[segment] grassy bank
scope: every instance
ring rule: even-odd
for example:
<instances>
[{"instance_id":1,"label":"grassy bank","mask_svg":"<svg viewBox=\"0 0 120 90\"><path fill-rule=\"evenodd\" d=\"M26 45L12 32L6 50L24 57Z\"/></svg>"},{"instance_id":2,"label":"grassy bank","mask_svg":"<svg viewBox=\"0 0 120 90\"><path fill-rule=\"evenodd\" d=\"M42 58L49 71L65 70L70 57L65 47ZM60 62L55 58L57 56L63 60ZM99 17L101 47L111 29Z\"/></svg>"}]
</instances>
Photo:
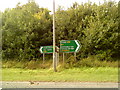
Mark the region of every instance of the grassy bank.
<instances>
[{"instance_id":1,"label":"grassy bank","mask_svg":"<svg viewBox=\"0 0 120 90\"><path fill-rule=\"evenodd\" d=\"M53 72L53 71L52 67L51 69L38 69L34 70L26 69L10 68L3 68L2 70L2 74L3 76L2 77L3 81L76 81L80 82L78 81L89 82L118 82L118 68L108 67L97 67L95 68L82 67L80 68L64 69L58 69L58 72Z\"/></svg>"},{"instance_id":2,"label":"grassy bank","mask_svg":"<svg viewBox=\"0 0 120 90\"><path fill-rule=\"evenodd\" d=\"M73 68L88 67L118 67L118 61L109 61L111 60L107 61L105 60L103 61L99 60L93 57L90 57L79 60L76 61L74 58L74 56L70 56L69 58L66 58L64 64L65 68ZM26 60L22 61L21 59L21 61L13 60L3 60L2 63L2 67L5 68L15 68L30 69L48 69L52 67L53 60L51 59L46 59L44 63L43 64L43 60L39 59L40 60L29 60L31 61ZM61 58L60 56L59 65L61 65L62 67L63 63L62 56Z\"/></svg>"}]
</instances>

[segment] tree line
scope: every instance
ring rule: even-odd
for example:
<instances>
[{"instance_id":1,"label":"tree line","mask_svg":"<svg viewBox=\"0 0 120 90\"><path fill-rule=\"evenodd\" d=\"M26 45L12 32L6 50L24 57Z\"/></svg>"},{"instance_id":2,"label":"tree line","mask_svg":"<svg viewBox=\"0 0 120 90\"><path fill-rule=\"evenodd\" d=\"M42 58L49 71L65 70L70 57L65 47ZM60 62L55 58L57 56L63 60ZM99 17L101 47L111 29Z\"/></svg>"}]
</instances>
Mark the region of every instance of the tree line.
<instances>
[{"instance_id":1,"label":"tree line","mask_svg":"<svg viewBox=\"0 0 120 90\"><path fill-rule=\"evenodd\" d=\"M59 46L60 44L60 40L79 40L82 46L79 53L77 55L77 60L79 60L82 58L86 58L92 55L96 57L100 60L117 60L120 56L118 55L120 51L120 44L118 41L120 36L118 32L119 32L119 27L118 29L119 22L118 7L118 3L114 2L115 1L111 1L109 2L105 2L102 4L98 5L94 3L95 4L87 3L83 4L79 4L75 2L71 7L66 10L65 11L63 7L59 6L56 11L55 17L56 29L56 45ZM40 46L45 46L52 45L53 38L52 37L52 19L52 14L50 14L51 11L46 8L40 8L37 3L33 1L29 1L27 4L21 5L18 3L15 8L9 9L9 8L2 12L2 17L0 17L0 20L2 20L2 54L3 60L15 59L19 61L24 60L28 60L39 59L41 56L40 51L39 53Z\"/></svg>"}]
</instances>

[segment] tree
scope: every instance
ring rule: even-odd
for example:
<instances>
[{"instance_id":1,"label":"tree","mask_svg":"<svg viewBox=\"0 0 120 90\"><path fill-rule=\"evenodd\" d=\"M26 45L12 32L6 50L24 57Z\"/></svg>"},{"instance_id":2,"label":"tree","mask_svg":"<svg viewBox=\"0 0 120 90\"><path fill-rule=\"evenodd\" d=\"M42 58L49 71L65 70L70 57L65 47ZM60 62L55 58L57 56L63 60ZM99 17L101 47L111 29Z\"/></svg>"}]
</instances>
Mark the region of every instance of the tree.
<instances>
[{"instance_id":1,"label":"tree","mask_svg":"<svg viewBox=\"0 0 120 90\"><path fill-rule=\"evenodd\" d=\"M39 48L41 45L45 45L45 42L49 43L48 44L52 41L48 42L51 38L51 32L50 34L51 28L51 16L49 14L49 10L43 8L39 8L39 6L34 2L30 2L26 4L21 6L17 5L16 8L6 10L3 14L3 18L2 18L4 22L3 23L3 54L4 58L18 58L18 60L26 59L31 60L31 59L39 57ZM43 37L46 38L44 37L49 36L45 39L48 41L41 42L43 41ZM36 17L40 15L40 18ZM45 34L48 33L47 35Z\"/></svg>"}]
</instances>

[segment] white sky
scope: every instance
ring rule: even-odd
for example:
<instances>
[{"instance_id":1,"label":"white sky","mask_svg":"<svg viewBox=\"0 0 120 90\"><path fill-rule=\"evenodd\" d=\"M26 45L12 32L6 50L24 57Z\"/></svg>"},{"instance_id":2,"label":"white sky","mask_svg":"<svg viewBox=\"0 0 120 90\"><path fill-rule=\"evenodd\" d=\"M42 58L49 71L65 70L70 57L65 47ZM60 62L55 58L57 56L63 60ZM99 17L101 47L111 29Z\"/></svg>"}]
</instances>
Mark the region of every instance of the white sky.
<instances>
[{"instance_id":1,"label":"white sky","mask_svg":"<svg viewBox=\"0 0 120 90\"><path fill-rule=\"evenodd\" d=\"M15 8L17 3L20 2L22 4L24 4L28 2L28 0L0 0L0 11L3 11L7 8ZM56 8L59 6L64 6L65 9L71 6L72 4L72 3L76 2L80 3L79 4L83 2L84 3L89 1L87 0L55 0ZM41 7L47 8L52 11L53 5L52 7L53 1L54 0L35 0L36 3L39 4L40 8ZM102 3L105 1L103 0L88 0L90 1L94 3L94 2L98 4L99 2ZM111 0L112 1L119 2L119 0ZM105 0L108 1L109 1L109 0Z\"/></svg>"}]
</instances>

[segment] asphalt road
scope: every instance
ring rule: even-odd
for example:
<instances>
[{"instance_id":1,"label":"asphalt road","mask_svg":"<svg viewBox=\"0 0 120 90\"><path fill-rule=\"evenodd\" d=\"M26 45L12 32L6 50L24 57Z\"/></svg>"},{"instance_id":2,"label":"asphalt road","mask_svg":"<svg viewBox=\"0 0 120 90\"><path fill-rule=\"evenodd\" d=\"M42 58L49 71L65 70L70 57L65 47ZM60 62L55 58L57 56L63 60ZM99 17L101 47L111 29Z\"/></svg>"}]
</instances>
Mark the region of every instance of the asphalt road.
<instances>
[{"instance_id":1,"label":"asphalt road","mask_svg":"<svg viewBox=\"0 0 120 90\"><path fill-rule=\"evenodd\" d=\"M32 81L28 82L9 82L3 81L2 84L2 88L118 88L118 83L108 82L30 82Z\"/></svg>"}]
</instances>

